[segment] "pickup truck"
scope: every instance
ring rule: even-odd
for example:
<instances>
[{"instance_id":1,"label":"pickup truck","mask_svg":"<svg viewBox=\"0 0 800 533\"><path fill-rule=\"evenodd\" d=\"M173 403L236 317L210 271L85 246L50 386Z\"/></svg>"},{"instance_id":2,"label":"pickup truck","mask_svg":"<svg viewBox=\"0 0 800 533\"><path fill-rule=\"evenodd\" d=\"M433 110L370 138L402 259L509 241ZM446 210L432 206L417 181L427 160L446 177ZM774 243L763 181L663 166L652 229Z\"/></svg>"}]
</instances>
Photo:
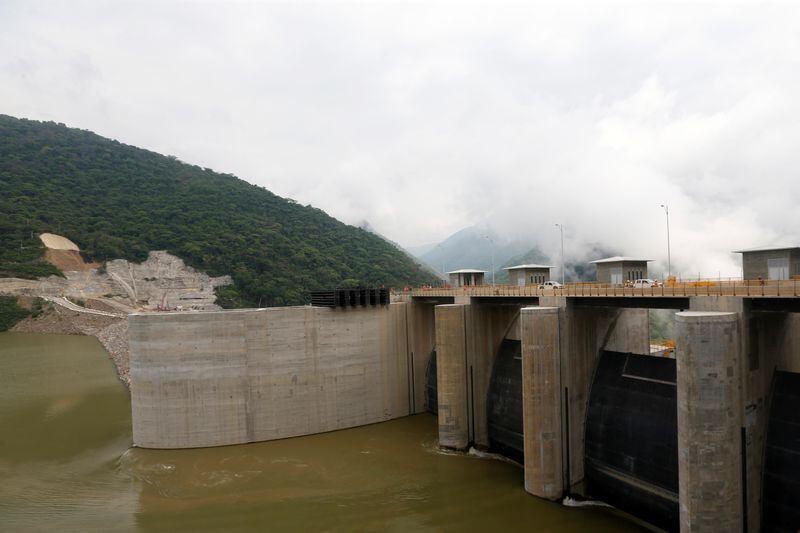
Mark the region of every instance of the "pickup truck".
<instances>
[{"instance_id":1,"label":"pickup truck","mask_svg":"<svg viewBox=\"0 0 800 533\"><path fill-rule=\"evenodd\" d=\"M542 284L540 284L538 288L541 289L559 289L563 288L563 285L557 281L549 280L551 281L546 281Z\"/></svg>"}]
</instances>

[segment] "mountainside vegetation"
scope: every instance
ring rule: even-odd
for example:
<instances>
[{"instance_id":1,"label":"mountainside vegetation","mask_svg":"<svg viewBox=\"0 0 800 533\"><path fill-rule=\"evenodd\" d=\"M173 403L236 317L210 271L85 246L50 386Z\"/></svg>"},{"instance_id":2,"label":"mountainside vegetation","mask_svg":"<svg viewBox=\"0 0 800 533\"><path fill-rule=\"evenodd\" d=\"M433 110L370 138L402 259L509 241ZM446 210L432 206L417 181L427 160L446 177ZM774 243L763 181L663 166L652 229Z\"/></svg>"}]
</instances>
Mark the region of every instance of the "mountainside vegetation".
<instances>
[{"instance_id":1,"label":"mountainside vegetation","mask_svg":"<svg viewBox=\"0 0 800 533\"><path fill-rule=\"evenodd\" d=\"M149 250L166 250L183 258L188 264L213 276L231 274L235 285L218 289L218 302L225 307L307 304L310 291L348 285L395 286L433 282L434 276L399 249L370 232L340 222L319 209L301 205L230 175L216 172L60 124L20 119L0 114L0 277L36 278L60 272L42 259L43 249L37 235L45 231L62 235L77 243L88 260L122 259L144 261Z\"/></svg>"},{"instance_id":2,"label":"mountainside vegetation","mask_svg":"<svg viewBox=\"0 0 800 533\"><path fill-rule=\"evenodd\" d=\"M5 296L0 295L0 332L6 331L19 321L31 314L26 310L17 304L17 297Z\"/></svg>"}]
</instances>

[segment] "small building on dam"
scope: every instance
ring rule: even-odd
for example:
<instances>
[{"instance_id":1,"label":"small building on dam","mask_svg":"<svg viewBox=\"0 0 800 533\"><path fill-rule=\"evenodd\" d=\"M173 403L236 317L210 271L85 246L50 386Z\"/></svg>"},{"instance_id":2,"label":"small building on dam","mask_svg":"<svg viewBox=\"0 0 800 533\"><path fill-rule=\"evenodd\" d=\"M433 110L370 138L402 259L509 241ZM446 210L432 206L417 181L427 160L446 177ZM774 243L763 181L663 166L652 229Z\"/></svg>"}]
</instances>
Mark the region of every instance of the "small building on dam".
<instances>
[{"instance_id":1,"label":"small building on dam","mask_svg":"<svg viewBox=\"0 0 800 533\"><path fill-rule=\"evenodd\" d=\"M600 283L619 285L648 277L648 263L653 260L632 257L620 256L605 258L591 261L597 268L597 282Z\"/></svg>"},{"instance_id":2,"label":"small building on dam","mask_svg":"<svg viewBox=\"0 0 800 533\"><path fill-rule=\"evenodd\" d=\"M743 279L748 280L779 280L800 279L800 246L771 246L766 247L735 251L734 253L742 253Z\"/></svg>"},{"instance_id":3,"label":"small building on dam","mask_svg":"<svg viewBox=\"0 0 800 533\"><path fill-rule=\"evenodd\" d=\"M509 279L509 284L520 286L538 286L551 279L550 272L553 267L549 265L531 264L522 264L504 268L508 271Z\"/></svg>"},{"instance_id":4,"label":"small building on dam","mask_svg":"<svg viewBox=\"0 0 800 533\"><path fill-rule=\"evenodd\" d=\"M448 272L451 286L456 287L476 286L483 285L486 271L482 270L467 268L456 270Z\"/></svg>"}]
</instances>

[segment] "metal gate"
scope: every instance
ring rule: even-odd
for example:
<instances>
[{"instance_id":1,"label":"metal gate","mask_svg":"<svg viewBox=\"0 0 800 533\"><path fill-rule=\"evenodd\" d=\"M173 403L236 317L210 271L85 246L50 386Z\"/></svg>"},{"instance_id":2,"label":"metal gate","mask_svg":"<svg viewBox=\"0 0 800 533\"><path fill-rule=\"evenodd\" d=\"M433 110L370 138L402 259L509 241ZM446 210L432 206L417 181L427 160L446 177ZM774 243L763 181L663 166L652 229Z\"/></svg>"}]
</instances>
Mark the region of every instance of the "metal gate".
<instances>
[{"instance_id":1,"label":"metal gate","mask_svg":"<svg viewBox=\"0 0 800 533\"><path fill-rule=\"evenodd\" d=\"M672 359L613 352L602 352L590 393L585 432L585 472L587 491L592 497L609 503L656 526L669 530L677 530L679 522L678 487L676 361Z\"/></svg>"},{"instance_id":2,"label":"metal gate","mask_svg":"<svg viewBox=\"0 0 800 533\"><path fill-rule=\"evenodd\" d=\"M494 362L487 401L488 433L490 449L521 463L524 462L523 418L522 413L522 373L521 344L519 340L503 339Z\"/></svg>"},{"instance_id":3,"label":"metal gate","mask_svg":"<svg viewBox=\"0 0 800 533\"><path fill-rule=\"evenodd\" d=\"M426 411L427 411L433 414L438 414L437 368L436 353L435 347L430 355L428 364L426 370L426 384L425 405Z\"/></svg>"},{"instance_id":4,"label":"metal gate","mask_svg":"<svg viewBox=\"0 0 800 533\"><path fill-rule=\"evenodd\" d=\"M764 467L762 497L762 532L794 532L800 530L800 374L780 371L776 371L773 383L766 447L764 457Z\"/></svg>"}]
</instances>

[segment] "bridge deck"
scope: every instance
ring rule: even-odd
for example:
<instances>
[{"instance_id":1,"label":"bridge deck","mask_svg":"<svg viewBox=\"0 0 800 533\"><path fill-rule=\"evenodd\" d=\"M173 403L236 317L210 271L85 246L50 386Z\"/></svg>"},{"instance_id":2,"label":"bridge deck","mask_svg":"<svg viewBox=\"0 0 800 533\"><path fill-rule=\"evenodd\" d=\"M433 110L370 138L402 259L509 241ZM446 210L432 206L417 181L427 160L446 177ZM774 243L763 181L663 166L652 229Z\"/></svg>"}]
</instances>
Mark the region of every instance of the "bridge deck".
<instances>
[{"instance_id":1,"label":"bridge deck","mask_svg":"<svg viewBox=\"0 0 800 533\"><path fill-rule=\"evenodd\" d=\"M460 287L456 288L446 287L431 287L415 288L402 292L413 297L451 297L456 296L485 297L530 297L553 296L582 297L611 297L630 298L635 297L682 298L698 296L733 296L753 298L800 298L800 279L778 281L742 280L732 281L709 281L677 283L666 286L638 288L595 283L584 283L568 284L560 288L539 289L538 286L492 285Z\"/></svg>"}]
</instances>

